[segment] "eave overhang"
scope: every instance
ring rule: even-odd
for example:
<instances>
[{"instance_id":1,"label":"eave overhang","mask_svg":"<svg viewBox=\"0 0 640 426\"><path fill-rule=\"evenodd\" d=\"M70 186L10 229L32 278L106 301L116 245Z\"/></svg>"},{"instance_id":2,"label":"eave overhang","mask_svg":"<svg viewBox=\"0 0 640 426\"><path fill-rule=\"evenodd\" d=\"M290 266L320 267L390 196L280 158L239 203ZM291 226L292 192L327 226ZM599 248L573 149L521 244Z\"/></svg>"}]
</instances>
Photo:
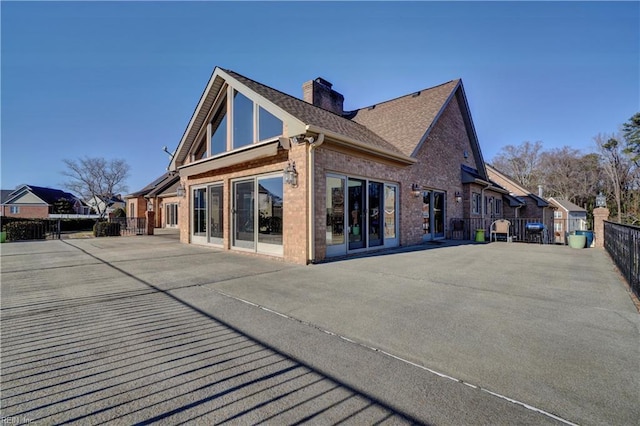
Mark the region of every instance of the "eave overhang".
<instances>
[{"instance_id":1,"label":"eave overhang","mask_svg":"<svg viewBox=\"0 0 640 426\"><path fill-rule=\"evenodd\" d=\"M208 172L209 171L232 166L248 162L277 155L279 146L279 140L275 140L253 145L233 151L227 152L179 167L178 170L181 178L188 177Z\"/></svg>"},{"instance_id":2,"label":"eave overhang","mask_svg":"<svg viewBox=\"0 0 640 426\"><path fill-rule=\"evenodd\" d=\"M332 141L332 142L359 152L376 155L387 160L399 163L406 166L415 164L417 159L382 148L375 147L358 140L346 136L314 125L307 125L306 130L311 133L318 134L323 134Z\"/></svg>"}]
</instances>

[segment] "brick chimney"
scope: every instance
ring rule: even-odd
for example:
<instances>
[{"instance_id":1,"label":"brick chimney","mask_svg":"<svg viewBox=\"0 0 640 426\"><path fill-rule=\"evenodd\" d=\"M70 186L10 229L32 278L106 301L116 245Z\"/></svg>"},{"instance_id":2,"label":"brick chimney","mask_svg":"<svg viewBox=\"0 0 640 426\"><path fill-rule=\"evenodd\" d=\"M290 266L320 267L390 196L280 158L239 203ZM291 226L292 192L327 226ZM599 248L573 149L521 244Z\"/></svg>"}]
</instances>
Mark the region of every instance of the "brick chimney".
<instances>
[{"instance_id":1,"label":"brick chimney","mask_svg":"<svg viewBox=\"0 0 640 426\"><path fill-rule=\"evenodd\" d=\"M339 115L343 115L344 96L332 89L332 84L323 78L318 77L314 80L303 83L303 97L304 101L335 113Z\"/></svg>"}]
</instances>

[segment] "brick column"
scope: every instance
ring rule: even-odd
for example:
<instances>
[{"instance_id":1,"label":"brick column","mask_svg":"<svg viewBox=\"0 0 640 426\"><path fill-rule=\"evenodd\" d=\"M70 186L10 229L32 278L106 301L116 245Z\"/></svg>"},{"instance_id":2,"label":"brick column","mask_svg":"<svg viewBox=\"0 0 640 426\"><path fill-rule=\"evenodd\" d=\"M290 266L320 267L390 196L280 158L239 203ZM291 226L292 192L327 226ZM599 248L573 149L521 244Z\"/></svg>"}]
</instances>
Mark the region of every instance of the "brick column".
<instances>
[{"instance_id":1,"label":"brick column","mask_svg":"<svg viewBox=\"0 0 640 426\"><path fill-rule=\"evenodd\" d=\"M594 222L595 242L595 248L604 248L604 221L609 219L609 209L600 207L593 209Z\"/></svg>"},{"instance_id":2,"label":"brick column","mask_svg":"<svg viewBox=\"0 0 640 426\"><path fill-rule=\"evenodd\" d=\"M155 212L153 211L147 211L145 212L146 222L146 235L154 235L155 221Z\"/></svg>"}]
</instances>

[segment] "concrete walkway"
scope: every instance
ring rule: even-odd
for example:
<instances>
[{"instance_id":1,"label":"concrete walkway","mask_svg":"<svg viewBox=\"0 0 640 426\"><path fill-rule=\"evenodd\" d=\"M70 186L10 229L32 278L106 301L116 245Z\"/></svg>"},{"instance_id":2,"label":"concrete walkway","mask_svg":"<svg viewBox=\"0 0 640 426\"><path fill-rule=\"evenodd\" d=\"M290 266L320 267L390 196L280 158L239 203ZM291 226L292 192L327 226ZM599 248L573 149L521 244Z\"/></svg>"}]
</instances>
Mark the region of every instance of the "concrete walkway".
<instances>
[{"instance_id":1,"label":"concrete walkway","mask_svg":"<svg viewBox=\"0 0 640 426\"><path fill-rule=\"evenodd\" d=\"M640 317L606 253L597 249L574 250L567 247L496 243L484 245L432 245L393 253L303 267L257 257L180 244L173 237L151 236L2 244L2 415L13 419L40 420L45 423L148 422L251 423L261 421L276 424L299 422L368 424L377 422L447 424L635 424L640 416Z\"/></svg>"}]
</instances>

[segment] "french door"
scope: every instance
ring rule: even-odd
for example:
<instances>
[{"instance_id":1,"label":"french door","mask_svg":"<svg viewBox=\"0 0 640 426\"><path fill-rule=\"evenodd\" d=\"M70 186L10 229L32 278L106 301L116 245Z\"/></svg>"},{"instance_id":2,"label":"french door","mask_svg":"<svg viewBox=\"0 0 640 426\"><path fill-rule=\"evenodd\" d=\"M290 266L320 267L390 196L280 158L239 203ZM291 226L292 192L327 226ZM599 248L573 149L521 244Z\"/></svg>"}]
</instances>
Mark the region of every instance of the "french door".
<instances>
[{"instance_id":1,"label":"french door","mask_svg":"<svg viewBox=\"0 0 640 426\"><path fill-rule=\"evenodd\" d=\"M358 251L382 247L398 246L397 219L397 185L329 174L326 179L326 253L327 257L343 255L352 251Z\"/></svg>"},{"instance_id":2,"label":"french door","mask_svg":"<svg viewBox=\"0 0 640 426\"><path fill-rule=\"evenodd\" d=\"M223 226L224 222L223 207L223 187L222 183L212 185L194 188L192 191L192 214L191 237L193 243L200 244L210 244L223 245Z\"/></svg>"},{"instance_id":3,"label":"french door","mask_svg":"<svg viewBox=\"0 0 640 426\"><path fill-rule=\"evenodd\" d=\"M422 192L423 201L422 214L422 219L423 241L444 238L445 232L445 191L426 190Z\"/></svg>"},{"instance_id":4,"label":"french door","mask_svg":"<svg viewBox=\"0 0 640 426\"><path fill-rule=\"evenodd\" d=\"M283 206L284 202L283 179L282 175L270 176L256 177L233 182L232 229L232 246L235 248L269 254L283 255Z\"/></svg>"}]
</instances>

